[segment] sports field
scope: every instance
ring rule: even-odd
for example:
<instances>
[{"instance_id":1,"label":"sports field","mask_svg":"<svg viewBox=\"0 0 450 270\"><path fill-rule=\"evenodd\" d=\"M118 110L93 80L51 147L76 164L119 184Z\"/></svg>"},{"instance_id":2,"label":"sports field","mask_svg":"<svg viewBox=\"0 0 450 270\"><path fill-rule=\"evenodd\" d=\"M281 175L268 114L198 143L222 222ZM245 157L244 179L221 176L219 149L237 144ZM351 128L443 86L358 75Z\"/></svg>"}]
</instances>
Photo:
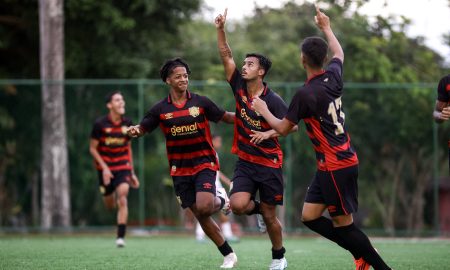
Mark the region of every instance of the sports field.
<instances>
[{"instance_id":1,"label":"sports field","mask_svg":"<svg viewBox=\"0 0 450 270\"><path fill-rule=\"evenodd\" d=\"M0 269L142 269L218 269L222 261L222 257L212 242L197 243L192 236L180 236L176 235L162 236L131 236L127 238L127 247L119 249L114 245L114 237L102 235L83 235L77 236L0 236ZM398 270L450 269L450 239L381 239L373 238L373 243L389 264ZM352 258L349 254L336 246L320 238L287 237L285 243L287 251L286 256L289 264L288 269L297 269L320 270L324 269L343 270L354 269ZM231 244L239 258L237 269L267 269L270 262L270 245L268 239L263 236L245 237L239 243Z\"/></svg>"}]
</instances>

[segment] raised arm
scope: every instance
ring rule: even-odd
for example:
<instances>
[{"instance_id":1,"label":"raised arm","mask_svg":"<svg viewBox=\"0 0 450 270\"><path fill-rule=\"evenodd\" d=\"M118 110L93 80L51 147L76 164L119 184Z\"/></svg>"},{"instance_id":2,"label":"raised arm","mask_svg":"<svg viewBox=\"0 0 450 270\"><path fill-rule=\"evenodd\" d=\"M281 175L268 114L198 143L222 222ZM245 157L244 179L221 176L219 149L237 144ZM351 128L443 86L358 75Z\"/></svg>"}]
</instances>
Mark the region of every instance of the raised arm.
<instances>
[{"instance_id":1,"label":"raised arm","mask_svg":"<svg viewBox=\"0 0 450 270\"><path fill-rule=\"evenodd\" d=\"M236 68L236 65L233 58L231 49L227 42L225 30L225 25L227 13L227 9L225 9L224 14L219 14L215 19L215 23L217 31L217 35L218 47L222 62L224 66L226 78L229 82Z\"/></svg>"},{"instance_id":2,"label":"raised arm","mask_svg":"<svg viewBox=\"0 0 450 270\"><path fill-rule=\"evenodd\" d=\"M331 28L330 21L329 17L322 12L320 10L316 4L316 10L317 14L314 18L316 24L319 28L324 34L327 41L329 45L329 47L333 55L333 58L337 58L344 62L344 53L340 44L333 32Z\"/></svg>"}]
</instances>

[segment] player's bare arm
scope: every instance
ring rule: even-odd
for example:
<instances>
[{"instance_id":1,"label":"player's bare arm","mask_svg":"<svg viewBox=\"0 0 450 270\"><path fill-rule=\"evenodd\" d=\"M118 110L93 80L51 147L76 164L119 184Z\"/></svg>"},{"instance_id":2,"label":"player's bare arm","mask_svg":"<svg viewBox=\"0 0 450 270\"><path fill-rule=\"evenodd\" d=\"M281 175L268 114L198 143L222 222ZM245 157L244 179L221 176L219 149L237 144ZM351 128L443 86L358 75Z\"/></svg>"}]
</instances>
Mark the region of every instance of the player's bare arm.
<instances>
[{"instance_id":1,"label":"player's bare arm","mask_svg":"<svg viewBox=\"0 0 450 270\"><path fill-rule=\"evenodd\" d=\"M278 133L283 136L285 136L290 133L290 132L295 131L295 125L291 122L285 118L281 119L281 120L274 116L270 111L267 106L266 102L262 100L258 97L255 97L252 103L253 109L257 112L262 115L272 128Z\"/></svg>"},{"instance_id":2,"label":"player's bare arm","mask_svg":"<svg viewBox=\"0 0 450 270\"><path fill-rule=\"evenodd\" d=\"M329 47L333 55L333 58L337 58L344 62L344 53L342 48L339 42L333 32L331 28L330 20L328 16L322 12L320 11L319 7L315 4L316 10L316 16L314 17L315 21L315 22L318 27L324 34L327 41L328 41Z\"/></svg>"},{"instance_id":3,"label":"player's bare arm","mask_svg":"<svg viewBox=\"0 0 450 270\"><path fill-rule=\"evenodd\" d=\"M222 121L229 124L234 124L235 120L235 113L233 112L229 112L227 110L221 120Z\"/></svg>"},{"instance_id":4,"label":"player's bare arm","mask_svg":"<svg viewBox=\"0 0 450 270\"><path fill-rule=\"evenodd\" d=\"M450 107L447 102L443 102L438 100L439 101L436 101L435 109L433 113L433 116L435 120L437 123L441 123L450 119Z\"/></svg>"},{"instance_id":5,"label":"player's bare arm","mask_svg":"<svg viewBox=\"0 0 450 270\"><path fill-rule=\"evenodd\" d=\"M133 138L139 137L144 135L144 131L142 127L139 125L134 125L136 126L132 126L128 127L126 131L127 135Z\"/></svg>"},{"instance_id":6,"label":"player's bare arm","mask_svg":"<svg viewBox=\"0 0 450 270\"><path fill-rule=\"evenodd\" d=\"M133 156L132 152L131 143L129 143L129 152L131 167L132 168L131 175L130 183L129 183L132 188L139 188L140 184L137 175L135 174L134 167Z\"/></svg>"},{"instance_id":7,"label":"player's bare arm","mask_svg":"<svg viewBox=\"0 0 450 270\"><path fill-rule=\"evenodd\" d=\"M99 165L102 167L102 176L104 185L109 185L110 181L114 177L112 173L107 165L102 158L97 149L99 142L99 141L95 139L91 139L90 141L90 145L89 149L91 154Z\"/></svg>"},{"instance_id":8,"label":"player's bare arm","mask_svg":"<svg viewBox=\"0 0 450 270\"><path fill-rule=\"evenodd\" d=\"M236 69L236 65L233 58L231 49L228 44L225 31L225 27L227 12L227 8L226 8L223 15L219 14L215 19L215 23L217 31L217 35L218 47L222 62L224 66L227 81L231 80L231 77Z\"/></svg>"}]
</instances>

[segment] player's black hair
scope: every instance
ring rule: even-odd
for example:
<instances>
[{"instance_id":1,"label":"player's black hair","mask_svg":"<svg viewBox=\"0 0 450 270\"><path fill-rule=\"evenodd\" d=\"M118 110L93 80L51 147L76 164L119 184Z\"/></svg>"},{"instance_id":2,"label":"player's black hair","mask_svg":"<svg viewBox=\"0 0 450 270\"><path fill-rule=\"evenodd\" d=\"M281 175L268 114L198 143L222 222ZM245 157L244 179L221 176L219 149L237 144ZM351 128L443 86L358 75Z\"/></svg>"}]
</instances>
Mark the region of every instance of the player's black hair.
<instances>
[{"instance_id":1,"label":"player's black hair","mask_svg":"<svg viewBox=\"0 0 450 270\"><path fill-rule=\"evenodd\" d=\"M113 90L115 91L109 92L107 95L106 94L104 99L106 104L110 102L111 102L113 96L117 94L118 94L122 95L121 91L117 90Z\"/></svg>"},{"instance_id":2,"label":"player's black hair","mask_svg":"<svg viewBox=\"0 0 450 270\"><path fill-rule=\"evenodd\" d=\"M264 78L270 69L271 68L272 62L270 59L263 55L258 53L248 53L247 55L246 53L246 58L251 57L253 57L258 58L259 62L259 64L264 70L265 71L263 77Z\"/></svg>"},{"instance_id":3,"label":"player's black hair","mask_svg":"<svg viewBox=\"0 0 450 270\"><path fill-rule=\"evenodd\" d=\"M322 68L327 56L328 48L328 44L323 38L319 37L308 37L302 42L301 47L301 52L303 53L303 57L305 58L308 65L314 68Z\"/></svg>"},{"instance_id":4,"label":"player's black hair","mask_svg":"<svg viewBox=\"0 0 450 270\"><path fill-rule=\"evenodd\" d=\"M179 67L185 67L188 75L189 74L191 73L188 65L183 59L179 58L175 58L173 59L167 60L161 68L160 71L160 76L163 82L166 82L167 77L171 74L174 68Z\"/></svg>"}]
</instances>

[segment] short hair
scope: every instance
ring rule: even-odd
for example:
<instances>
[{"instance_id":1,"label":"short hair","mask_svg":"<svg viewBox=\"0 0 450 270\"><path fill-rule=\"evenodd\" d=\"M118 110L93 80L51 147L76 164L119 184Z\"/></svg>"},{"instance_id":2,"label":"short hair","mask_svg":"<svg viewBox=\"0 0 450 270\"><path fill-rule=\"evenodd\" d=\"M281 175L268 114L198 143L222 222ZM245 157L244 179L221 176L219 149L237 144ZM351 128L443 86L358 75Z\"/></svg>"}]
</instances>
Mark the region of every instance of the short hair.
<instances>
[{"instance_id":1,"label":"short hair","mask_svg":"<svg viewBox=\"0 0 450 270\"><path fill-rule=\"evenodd\" d=\"M264 78L270 69L272 64L272 62L270 59L263 55L258 53L248 53L247 55L246 53L246 58L250 57L254 57L258 59L259 61L259 65L263 68L265 72L263 76L263 78Z\"/></svg>"},{"instance_id":2,"label":"short hair","mask_svg":"<svg viewBox=\"0 0 450 270\"><path fill-rule=\"evenodd\" d=\"M167 77L169 76L176 67L185 67L188 74L190 74L191 73L188 65L183 59L179 58L175 58L173 59L167 60L161 68L160 71L160 76L163 82L166 82Z\"/></svg>"},{"instance_id":3,"label":"short hair","mask_svg":"<svg viewBox=\"0 0 450 270\"><path fill-rule=\"evenodd\" d=\"M302 42L301 47L301 51L308 65L314 68L322 68L327 56L328 48L328 44L323 38L319 37L308 37Z\"/></svg>"},{"instance_id":4,"label":"short hair","mask_svg":"<svg viewBox=\"0 0 450 270\"><path fill-rule=\"evenodd\" d=\"M118 94L122 95L121 91L117 90L115 90L113 91L108 93L105 97L105 104L107 104L112 101L112 97L117 94Z\"/></svg>"}]
</instances>

